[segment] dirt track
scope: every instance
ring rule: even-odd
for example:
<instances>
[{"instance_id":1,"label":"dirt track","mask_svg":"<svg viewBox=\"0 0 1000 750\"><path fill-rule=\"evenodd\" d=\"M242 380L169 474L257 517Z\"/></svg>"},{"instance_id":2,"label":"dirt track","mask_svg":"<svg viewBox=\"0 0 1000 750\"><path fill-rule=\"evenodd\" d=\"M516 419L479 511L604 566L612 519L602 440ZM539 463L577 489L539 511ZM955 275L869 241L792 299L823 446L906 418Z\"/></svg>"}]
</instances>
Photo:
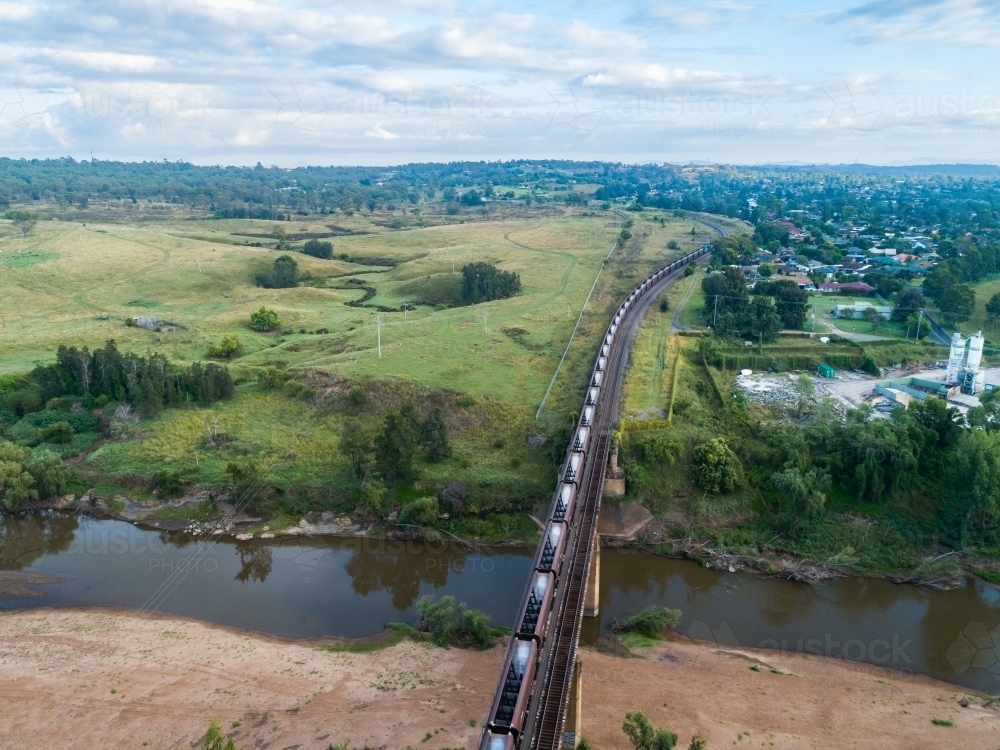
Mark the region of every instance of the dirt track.
<instances>
[{"instance_id":1,"label":"dirt track","mask_svg":"<svg viewBox=\"0 0 1000 750\"><path fill-rule=\"evenodd\" d=\"M40 610L0 614L0 748L194 748L212 719L219 718L241 748L319 749L345 741L357 746L433 749L475 746L504 653L498 648L488 652L438 649L408 641L371 653L335 653L310 643L291 643L178 618L143 618L112 610ZM958 704L964 693L950 685L921 678L892 678L846 662L763 651L726 650L677 638L630 660L584 649L584 736L594 749L628 748L620 728L625 711L642 710L657 724L679 733L684 748L695 731L702 731L712 748L750 745L779 748L1000 748L1000 711L982 708L977 698L965 709ZM934 726L931 718L952 720L954 727Z\"/></svg>"}]
</instances>

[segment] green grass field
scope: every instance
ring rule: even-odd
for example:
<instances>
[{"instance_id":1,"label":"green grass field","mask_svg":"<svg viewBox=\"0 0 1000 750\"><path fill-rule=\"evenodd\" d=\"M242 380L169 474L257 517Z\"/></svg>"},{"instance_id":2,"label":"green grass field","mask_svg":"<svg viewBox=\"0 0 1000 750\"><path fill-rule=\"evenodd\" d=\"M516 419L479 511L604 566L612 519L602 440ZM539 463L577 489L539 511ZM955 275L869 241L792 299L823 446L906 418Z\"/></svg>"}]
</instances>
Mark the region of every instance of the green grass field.
<instances>
[{"instance_id":1,"label":"green grass field","mask_svg":"<svg viewBox=\"0 0 1000 750\"><path fill-rule=\"evenodd\" d=\"M123 351L160 352L179 363L208 359L208 351L226 332L238 335L243 352L228 364L240 384L232 400L204 408L172 409L142 426L137 439L101 444L82 465L97 483L143 494L142 479L159 470L178 471L191 486L225 486L227 462L252 459L271 467L268 482L283 494L301 490L333 499L347 497L355 483L337 449L341 413L324 407L323 387L313 401L259 388L252 380L262 366L277 365L308 379L321 376L366 383L393 382L400 394L411 386L475 395L477 419L448 412L456 452L450 459L421 467L421 482L432 488L456 479L478 488L479 496L496 505L496 495L542 496L553 476L549 457L525 447L525 435L577 408L599 338L618 303L640 278L662 263L710 240L716 234L694 220L647 211L632 216L631 238L604 262L622 226L622 217L612 211L593 216L569 210L562 215L527 214L526 218L387 230L385 217L338 217L338 225L353 233L333 238L335 255L347 254L350 262L293 255L310 278L297 288L269 290L254 286L253 277L274 262L273 222L200 220L105 224L45 221L24 238L7 222L0 222L0 279L7 304L0 328L0 373L19 373L52 359L59 344L96 347L113 337ZM453 306L463 265L485 260L521 274L523 289L517 297L469 307ZM584 302L603 264L600 278L538 426L533 416L556 368ZM248 328L249 313L262 305L274 308L282 319L278 334L258 334ZM126 326L126 317L159 316L178 330L158 332ZM376 294L365 304L396 308L410 302L408 313L345 305L362 297L369 286ZM328 232L326 225L303 222L280 223L291 234ZM207 429L217 426L231 438L223 447L206 447ZM376 317L381 316L381 358Z\"/></svg>"}]
</instances>

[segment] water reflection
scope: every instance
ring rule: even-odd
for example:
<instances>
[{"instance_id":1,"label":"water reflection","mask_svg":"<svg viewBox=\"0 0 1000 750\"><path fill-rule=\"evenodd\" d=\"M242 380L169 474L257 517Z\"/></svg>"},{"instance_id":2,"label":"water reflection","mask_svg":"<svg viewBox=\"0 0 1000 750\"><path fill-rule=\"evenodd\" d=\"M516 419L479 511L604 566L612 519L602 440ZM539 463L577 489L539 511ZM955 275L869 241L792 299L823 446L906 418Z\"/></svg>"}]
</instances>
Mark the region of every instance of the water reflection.
<instances>
[{"instance_id":1,"label":"water reflection","mask_svg":"<svg viewBox=\"0 0 1000 750\"><path fill-rule=\"evenodd\" d=\"M31 565L44 555L61 552L68 549L79 526L77 517L72 514L48 513L22 513L0 516L0 570L20 570Z\"/></svg>"},{"instance_id":2,"label":"water reflection","mask_svg":"<svg viewBox=\"0 0 1000 750\"><path fill-rule=\"evenodd\" d=\"M496 624L512 624L531 565L531 550L472 551L456 544L428 544L361 539L289 538L241 541L135 527L128 523L53 513L0 517L0 569L23 569L38 574L30 592L42 597L33 599L23 592L0 600L0 610L29 606L154 606L163 611L288 637L329 635L362 636L378 632L390 621L416 622L415 601L425 594L449 594L490 615Z\"/></svg>"},{"instance_id":3,"label":"water reflection","mask_svg":"<svg viewBox=\"0 0 1000 750\"><path fill-rule=\"evenodd\" d=\"M691 637L727 645L780 649L861 661L901 673L922 673L994 694L1000 690L1000 591L980 581L948 593L892 583L883 580L847 578L812 586L778 579L705 570L695 563L611 548L601 552L600 618L585 618L582 639L587 644L610 630L614 619L622 619L652 604L671 606L684 612L678 629Z\"/></svg>"},{"instance_id":4,"label":"water reflection","mask_svg":"<svg viewBox=\"0 0 1000 750\"><path fill-rule=\"evenodd\" d=\"M244 584L249 580L263 583L272 569L273 563L273 551L271 547L252 543L237 543L237 550L239 554L241 568L234 578Z\"/></svg>"}]
</instances>

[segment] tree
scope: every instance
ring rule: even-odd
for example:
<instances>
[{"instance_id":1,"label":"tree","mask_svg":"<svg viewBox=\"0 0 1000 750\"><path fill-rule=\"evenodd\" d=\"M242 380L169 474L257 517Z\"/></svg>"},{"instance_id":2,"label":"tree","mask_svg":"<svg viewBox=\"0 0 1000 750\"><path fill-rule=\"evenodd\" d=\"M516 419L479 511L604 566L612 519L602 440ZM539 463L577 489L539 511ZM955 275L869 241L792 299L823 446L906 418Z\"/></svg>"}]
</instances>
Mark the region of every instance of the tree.
<instances>
[{"instance_id":1,"label":"tree","mask_svg":"<svg viewBox=\"0 0 1000 750\"><path fill-rule=\"evenodd\" d=\"M771 481L781 499L783 510L795 521L810 523L822 517L825 512L825 491L829 488L831 480L829 475L816 468L803 472L796 468L791 468L772 474Z\"/></svg>"},{"instance_id":2,"label":"tree","mask_svg":"<svg viewBox=\"0 0 1000 750\"><path fill-rule=\"evenodd\" d=\"M23 211L9 211L3 216L11 221L21 230L23 235L27 235L37 223L37 216L31 213Z\"/></svg>"},{"instance_id":3,"label":"tree","mask_svg":"<svg viewBox=\"0 0 1000 750\"><path fill-rule=\"evenodd\" d=\"M745 312L739 319L739 332L745 338L753 340L770 341L775 340L782 326L782 320L771 299L763 295L756 295Z\"/></svg>"},{"instance_id":4,"label":"tree","mask_svg":"<svg viewBox=\"0 0 1000 750\"><path fill-rule=\"evenodd\" d=\"M780 280L775 285L774 296L778 314L781 319L783 327L787 329L801 329L805 323L809 294L799 287L793 280Z\"/></svg>"},{"instance_id":5,"label":"tree","mask_svg":"<svg viewBox=\"0 0 1000 750\"><path fill-rule=\"evenodd\" d=\"M0 441L0 503L5 509L12 510L17 509L26 502L38 499L38 491L35 486L35 479L25 466L30 457L29 451L14 444L6 441Z\"/></svg>"},{"instance_id":6,"label":"tree","mask_svg":"<svg viewBox=\"0 0 1000 750\"><path fill-rule=\"evenodd\" d=\"M277 241L275 249L280 250L285 250L289 248L289 243L287 238L287 234L284 228L280 226L275 226L273 230L273 235Z\"/></svg>"},{"instance_id":7,"label":"tree","mask_svg":"<svg viewBox=\"0 0 1000 750\"><path fill-rule=\"evenodd\" d=\"M333 246L331 242L327 242L314 239L309 239L303 247L303 253L310 256L322 259L331 259L333 256Z\"/></svg>"},{"instance_id":8,"label":"tree","mask_svg":"<svg viewBox=\"0 0 1000 750\"><path fill-rule=\"evenodd\" d=\"M732 492L742 484L742 474L739 460L729 447L725 439L720 437L706 441L694 448L692 466L695 482L701 489L711 493Z\"/></svg>"},{"instance_id":9,"label":"tree","mask_svg":"<svg viewBox=\"0 0 1000 750\"><path fill-rule=\"evenodd\" d=\"M385 487L379 480L372 480L364 483L359 496L358 509L370 516L381 518L388 514L391 506L391 500Z\"/></svg>"},{"instance_id":10,"label":"tree","mask_svg":"<svg viewBox=\"0 0 1000 750\"><path fill-rule=\"evenodd\" d=\"M289 288L297 286L298 280L298 264L290 255L280 255L274 262L272 269L266 273L257 275L257 285L266 288Z\"/></svg>"},{"instance_id":11,"label":"tree","mask_svg":"<svg viewBox=\"0 0 1000 750\"><path fill-rule=\"evenodd\" d=\"M521 288L520 274L500 270L494 264L480 262L464 265L462 272L463 276L462 291L463 301L467 304L473 304L511 297L520 292Z\"/></svg>"},{"instance_id":12,"label":"tree","mask_svg":"<svg viewBox=\"0 0 1000 750\"><path fill-rule=\"evenodd\" d=\"M623 731L632 743L634 750L673 750L677 741L677 735L663 728L654 728L648 718L641 712L626 713L625 720L622 726Z\"/></svg>"},{"instance_id":13,"label":"tree","mask_svg":"<svg viewBox=\"0 0 1000 750\"><path fill-rule=\"evenodd\" d=\"M986 304L985 308L988 318L995 324L1000 318L1000 293L995 293Z\"/></svg>"},{"instance_id":14,"label":"tree","mask_svg":"<svg viewBox=\"0 0 1000 750\"><path fill-rule=\"evenodd\" d=\"M870 323L873 333L876 333L884 321L882 315L876 310L874 306L869 306L864 309L862 313L864 319Z\"/></svg>"},{"instance_id":15,"label":"tree","mask_svg":"<svg viewBox=\"0 0 1000 750\"><path fill-rule=\"evenodd\" d=\"M406 477L412 473L414 456L419 446L421 434L421 426L419 418L411 404L407 404L401 411L388 413L384 420L382 429L376 438L377 462L388 478L393 478L397 476Z\"/></svg>"},{"instance_id":16,"label":"tree","mask_svg":"<svg viewBox=\"0 0 1000 750\"><path fill-rule=\"evenodd\" d=\"M776 241L779 246L786 246L790 238L790 232L783 224L776 222L766 222L758 225L755 229L753 236L754 242L761 246L767 246Z\"/></svg>"},{"instance_id":17,"label":"tree","mask_svg":"<svg viewBox=\"0 0 1000 750\"><path fill-rule=\"evenodd\" d=\"M937 300L937 304L941 311L950 315L952 320L960 322L968 319L973 313L975 306L975 291L966 284L955 284L945 290Z\"/></svg>"},{"instance_id":18,"label":"tree","mask_svg":"<svg viewBox=\"0 0 1000 750\"><path fill-rule=\"evenodd\" d=\"M224 358L231 358L240 350L240 343L237 337L232 334L224 334L219 343L212 349L211 354L213 357Z\"/></svg>"},{"instance_id":19,"label":"tree","mask_svg":"<svg viewBox=\"0 0 1000 750\"><path fill-rule=\"evenodd\" d=\"M362 480L367 477L375 463L375 431L369 424L356 419L345 419L341 425L338 451L347 458L351 466L352 472L355 478Z\"/></svg>"},{"instance_id":20,"label":"tree","mask_svg":"<svg viewBox=\"0 0 1000 750\"><path fill-rule=\"evenodd\" d=\"M906 321L911 314L918 311L924 307L924 301L923 294L919 287L908 286L903 288L895 294L895 306L892 312L892 319L897 322L901 322Z\"/></svg>"},{"instance_id":21,"label":"tree","mask_svg":"<svg viewBox=\"0 0 1000 750\"><path fill-rule=\"evenodd\" d=\"M976 542L996 543L1000 526L1000 433L995 431L971 430L961 435L949 464L947 479L948 494L952 513L952 525L958 533L960 549Z\"/></svg>"},{"instance_id":22,"label":"tree","mask_svg":"<svg viewBox=\"0 0 1000 750\"><path fill-rule=\"evenodd\" d=\"M434 407L422 423L421 432L421 442L427 449L429 458L433 461L438 461L451 455L452 451L448 437L448 429L442 411L439 407Z\"/></svg>"},{"instance_id":23,"label":"tree","mask_svg":"<svg viewBox=\"0 0 1000 750\"><path fill-rule=\"evenodd\" d=\"M250 314L250 327L256 331L268 331L276 329L280 323L277 312L262 305L258 310Z\"/></svg>"}]
</instances>

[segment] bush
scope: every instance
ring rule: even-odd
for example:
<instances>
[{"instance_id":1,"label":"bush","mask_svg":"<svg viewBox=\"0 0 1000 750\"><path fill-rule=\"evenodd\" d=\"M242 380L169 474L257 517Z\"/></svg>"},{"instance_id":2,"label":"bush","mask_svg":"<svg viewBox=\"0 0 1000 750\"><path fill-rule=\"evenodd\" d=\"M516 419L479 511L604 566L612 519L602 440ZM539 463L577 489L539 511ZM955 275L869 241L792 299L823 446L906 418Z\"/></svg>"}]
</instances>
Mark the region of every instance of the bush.
<instances>
[{"instance_id":1,"label":"bush","mask_svg":"<svg viewBox=\"0 0 1000 750\"><path fill-rule=\"evenodd\" d=\"M660 728L656 729L642 712L627 713L622 728L636 750L673 750L677 740L677 735L665 729Z\"/></svg>"},{"instance_id":2,"label":"bush","mask_svg":"<svg viewBox=\"0 0 1000 750\"><path fill-rule=\"evenodd\" d=\"M40 433L41 441L54 444L67 444L72 442L75 433L71 423L64 421L59 421L51 424L43 428Z\"/></svg>"},{"instance_id":3,"label":"bush","mask_svg":"<svg viewBox=\"0 0 1000 750\"><path fill-rule=\"evenodd\" d=\"M692 470L695 482L701 489L711 493L732 492L742 484L742 475L739 460L728 446L724 438L714 438L696 447L693 454Z\"/></svg>"},{"instance_id":4,"label":"bush","mask_svg":"<svg viewBox=\"0 0 1000 750\"><path fill-rule=\"evenodd\" d=\"M0 505L9 510L17 509L27 502L54 495L63 492L69 477L69 470L55 453L46 449L31 451L6 441L0 441Z\"/></svg>"},{"instance_id":5,"label":"bush","mask_svg":"<svg viewBox=\"0 0 1000 750\"><path fill-rule=\"evenodd\" d=\"M151 483L155 489L159 490L160 494L164 497L174 497L182 495L184 491L183 483L178 472L161 470L154 473L151 478Z\"/></svg>"},{"instance_id":6,"label":"bush","mask_svg":"<svg viewBox=\"0 0 1000 750\"><path fill-rule=\"evenodd\" d=\"M230 358L236 354L240 348L240 343L237 337L232 334L225 334L217 345L211 351L211 356L219 358Z\"/></svg>"},{"instance_id":7,"label":"bush","mask_svg":"<svg viewBox=\"0 0 1000 750\"><path fill-rule=\"evenodd\" d=\"M398 523L405 525L424 526L432 526L438 519L438 502L435 497L429 496L416 499L405 505L399 514Z\"/></svg>"},{"instance_id":8,"label":"bush","mask_svg":"<svg viewBox=\"0 0 1000 750\"><path fill-rule=\"evenodd\" d=\"M303 249L303 253L310 256L322 259L332 259L333 255L333 245L329 242L320 241L316 239L311 239L304 244Z\"/></svg>"},{"instance_id":9,"label":"bush","mask_svg":"<svg viewBox=\"0 0 1000 750\"><path fill-rule=\"evenodd\" d=\"M652 638L658 638L667 630L676 626L680 622L681 611L655 605L651 605L641 612L629 618L623 623L617 624L617 630L624 632L634 632Z\"/></svg>"},{"instance_id":10,"label":"bush","mask_svg":"<svg viewBox=\"0 0 1000 750\"><path fill-rule=\"evenodd\" d=\"M250 326L253 330L261 332L274 330L281 324L277 312L262 305L257 311L250 314Z\"/></svg>"},{"instance_id":11,"label":"bush","mask_svg":"<svg viewBox=\"0 0 1000 750\"><path fill-rule=\"evenodd\" d=\"M201 750L237 750L233 740L224 736L219 720L213 720L202 741Z\"/></svg>"},{"instance_id":12,"label":"bush","mask_svg":"<svg viewBox=\"0 0 1000 750\"><path fill-rule=\"evenodd\" d=\"M365 483L360 492L357 509L367 515L381 518L387 515L391 506L391 499L384 485L375 479Z\"/></svg>"},{"instance_id":13,"label":"bush","mask_svg":"<svg viewBox=\"0 0 1000 750\"><path fill-rule=\"evenodd\" d=\"M352 386L348 392L348 399L350 403L356 406L362 406L367 400L367 395L363 387L359 386Z\"/></svg>"},{"instance_id":14,"label":"bush","mask_svg":"<svg viewBox=\"0 0 1000 750\"><path fill-rule=\"evenodd\" d=\"M272 366L269 366L258 372L257 376L257 380L260 385L265 388L275 388L280 387L292 378L286 371Z\"/></svg>"},{"instance_id":15,"label":"bush","mask_svg":"<svg viewBox=\"0 0 1000 750\"><path fill-rule=\"evenodd\" d=\"M446 596L435 602L431 596L424 596L416 604L420 617L419 630L430 633L435 644L444 647L455 645L470 646L483 649L490 648L494 645L496 635L490 625L490 617L481 611L469 609L465 603L457 605L454 597Z\"/></svg>"}]
</instances>

